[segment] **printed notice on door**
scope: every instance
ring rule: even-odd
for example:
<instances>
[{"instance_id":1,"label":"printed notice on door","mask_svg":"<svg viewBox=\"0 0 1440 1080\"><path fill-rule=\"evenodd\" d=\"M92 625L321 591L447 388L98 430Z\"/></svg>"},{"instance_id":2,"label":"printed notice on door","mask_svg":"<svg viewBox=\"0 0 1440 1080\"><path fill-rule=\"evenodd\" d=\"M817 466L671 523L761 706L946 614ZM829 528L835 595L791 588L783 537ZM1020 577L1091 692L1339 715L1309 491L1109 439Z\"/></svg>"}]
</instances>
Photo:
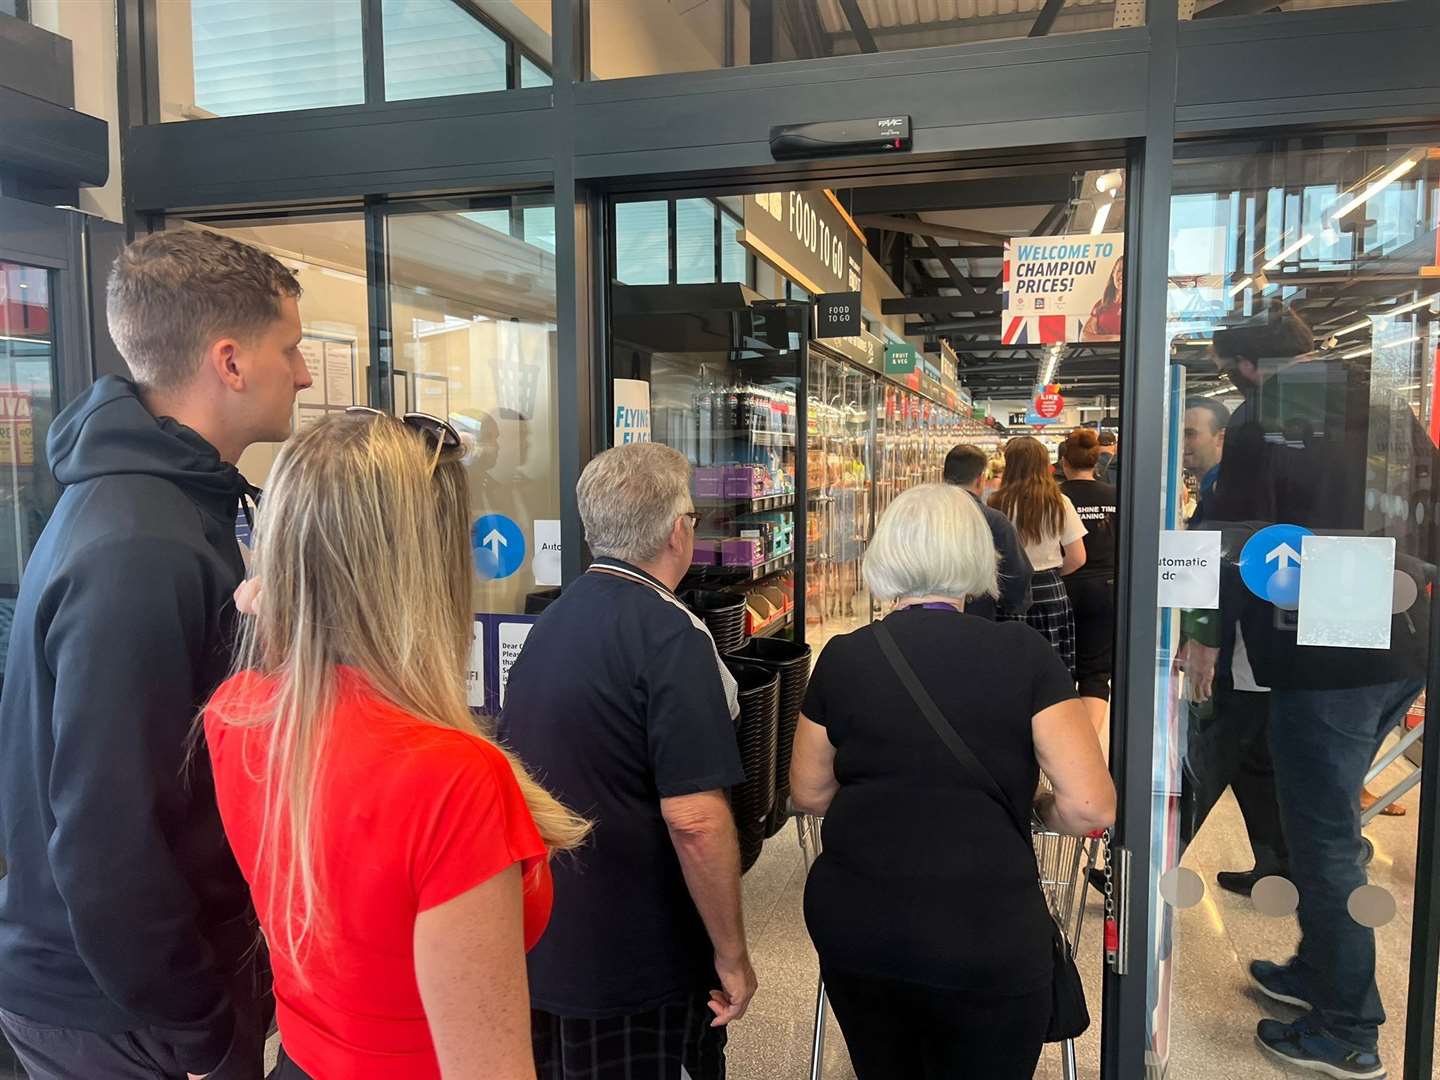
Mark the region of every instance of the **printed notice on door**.
<instances>
[{"instance_id":1,"label":"printed notice on door","mask_svg":"<svg viewBox=\"0 0 1440 1080\"><path fill-rule=\"evenodd\" d=\"M510 670L518 657L531 630L533 624L529 622L499 622L497 636L498 646L498 684L499 704L503 708Z\"/></svg>"},{"instance_id":2,"label":"printed notice on door","mask_svg":"<svg viewBox=\"0 0 1440 1080\"><path fill-rule=\"evenodd\" d=\"M1221 533L1217 531L1197 531L1165 530L1160 533L1158 599L1157 606L1164 608L1201 609L1217 609L1219 605L1219 576L1221 552Z\"/></svg>"}]
</instances>

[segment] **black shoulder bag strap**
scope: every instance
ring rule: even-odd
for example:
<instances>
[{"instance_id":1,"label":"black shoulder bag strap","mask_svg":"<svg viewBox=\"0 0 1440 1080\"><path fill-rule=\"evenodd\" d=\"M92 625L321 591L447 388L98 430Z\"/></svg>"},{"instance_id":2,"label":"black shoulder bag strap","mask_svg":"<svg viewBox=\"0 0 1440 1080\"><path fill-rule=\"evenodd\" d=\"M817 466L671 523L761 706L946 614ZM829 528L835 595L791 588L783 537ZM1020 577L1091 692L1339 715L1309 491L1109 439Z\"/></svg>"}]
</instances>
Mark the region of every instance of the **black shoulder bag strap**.
<instances>
[{"instance_id":1,"label":"black shoulder bag strap","mask_svg":"<svg viewBox=\"0 0 1440 1080\"><path fill-rule=\"evenodd\" d=\"M952 754L980 784L981 788L1005 809L1033 856L1033 841L1028 821L1021 817L1012 801L1006 797L998 783L945 718L903 654L882 620L874 624L875 634L884 655L927 721Z\"/></svg>"},{"instance_id":2,"label":"black shoulder bag strap","mask_svg":"<svg viewBox=\"0 0 1440 1080\"><path fill-rule=\"evenodd\" d=\"M982 789L1004 808L1034 858L1033 840L1028 823L1004 794L998 783L945 718L905 657L882 620L873 624L877 640L885 657L936 734L961 764L979 783ZM1054 966L1051 990L1051 1015L1045 1037L1047 1043L1076 1038L1088 1028L1090 1021L1081 981L1067 937L1051 909L1047 898L1044 902L1052 923ZM1037 887L1041 886L1037 865Z\"/></svg>"}]
</instances>

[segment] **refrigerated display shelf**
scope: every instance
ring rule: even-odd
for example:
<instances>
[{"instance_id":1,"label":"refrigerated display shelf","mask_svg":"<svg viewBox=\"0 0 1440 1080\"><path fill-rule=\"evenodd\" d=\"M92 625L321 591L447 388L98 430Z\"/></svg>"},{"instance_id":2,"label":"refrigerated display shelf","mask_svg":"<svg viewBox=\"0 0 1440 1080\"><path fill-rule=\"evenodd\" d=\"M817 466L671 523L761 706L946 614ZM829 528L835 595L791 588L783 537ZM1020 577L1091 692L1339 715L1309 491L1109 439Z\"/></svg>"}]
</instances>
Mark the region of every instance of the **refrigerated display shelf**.
<instances>
[{"instance_id":1,"label":"refrigerated display shelf","mask_svg":"<svg viewBox=\"0 0 1440 1080\"><path fill-rule=\"evenodd\" d=\"M708 498L695 500L696 510L726 509L742 513L755 513L792 508L795 501L795 494L790 492L751 498Z\"/></svg>"},{"instance_id":2,"label":"refrigerated display shelf","mask_svg":"<svg viewBox=\"0 0 1440 1080\"><path fill-rule=\"evenodd\" d=\"M773 575L791 567L794 561L794 553L787 553L765 563L753 567L750 580L754 582Z\"/></svg>"}]
</instances>

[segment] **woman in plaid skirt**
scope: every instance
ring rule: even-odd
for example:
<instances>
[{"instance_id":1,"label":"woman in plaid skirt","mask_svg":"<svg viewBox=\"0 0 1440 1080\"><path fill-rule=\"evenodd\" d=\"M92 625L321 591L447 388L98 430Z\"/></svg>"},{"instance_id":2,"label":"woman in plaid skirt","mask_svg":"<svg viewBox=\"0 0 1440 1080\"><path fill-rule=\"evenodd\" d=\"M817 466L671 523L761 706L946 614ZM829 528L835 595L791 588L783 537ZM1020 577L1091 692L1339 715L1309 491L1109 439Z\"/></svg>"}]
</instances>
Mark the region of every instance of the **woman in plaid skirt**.
<instances>
[{"instance_id":1,"label":"woman in plaid skirt","mask_svg":"<svg viewBox=\"0 0 1440 1080\"><path fill-rule=\"evenodd\" d=\"M1023 436L1011 440L1005 447L1005 468L1001 487L991 497L990 504L1008 516L1015 525L1033 568L1031 606L1022 618L1049 640L1073 675L1076 664L1075 620L1063 578L1086 564L1085 529L1072 502L1062 492L1054 476L1048 452L1042 443L1033 437Z\"/></svg>"}]
</instances>

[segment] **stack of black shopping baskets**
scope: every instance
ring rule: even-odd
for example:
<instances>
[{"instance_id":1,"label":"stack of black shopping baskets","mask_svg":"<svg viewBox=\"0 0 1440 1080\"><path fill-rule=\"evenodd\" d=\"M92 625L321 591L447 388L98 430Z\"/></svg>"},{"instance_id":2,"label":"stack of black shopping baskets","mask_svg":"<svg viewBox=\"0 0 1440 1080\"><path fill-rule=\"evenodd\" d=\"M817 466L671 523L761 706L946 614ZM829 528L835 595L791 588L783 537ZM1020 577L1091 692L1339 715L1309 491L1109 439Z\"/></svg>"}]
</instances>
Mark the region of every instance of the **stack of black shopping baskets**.
<instances>
[{"instance_id":1,"label":"stack of black shopping baskets","mask_svg":"<svg viewBox=\"0 0 1440 1080\"><path fill-rule=\"evenodd\" d=\"M765 839L781 831L788 812L790 758L796 725L810 675L810 647L779 639L748 639L745 632L745 600L738 592L692 590L682 594L681 599L706 624L726 665L739 684L739 715L736 734L747 779L731 791L742 857L742 872L750 869L759 858Z\"/></svg>"}]
</instances>

